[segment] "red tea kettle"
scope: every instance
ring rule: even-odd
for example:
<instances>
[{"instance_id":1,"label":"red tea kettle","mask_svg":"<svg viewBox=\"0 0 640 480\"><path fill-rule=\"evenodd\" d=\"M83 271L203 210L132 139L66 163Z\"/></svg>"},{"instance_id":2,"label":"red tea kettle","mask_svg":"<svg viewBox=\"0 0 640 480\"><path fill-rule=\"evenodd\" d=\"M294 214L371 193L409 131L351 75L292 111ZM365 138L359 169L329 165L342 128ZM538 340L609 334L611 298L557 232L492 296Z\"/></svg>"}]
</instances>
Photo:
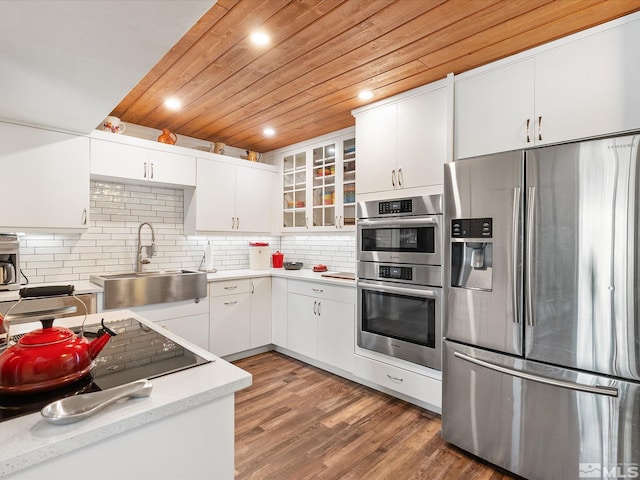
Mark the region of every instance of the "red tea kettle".
<instances>
[{"instance_id":1,"label":"red tea kettle","mask_svg":"<svg viewBox=\"0 0 640 480\"><path fill-rule=\"evenodd\" d=\"M17 343L7 348L0 356L0 394L33 393L60 387L80 379L89 373L94 365L93 361L111 337L117 335L102 323L102 327L98 332L97 337L90 342L82 335L78 336L70 329L53 325L54 320L51 316L55 310L15 314L13 318L34 318L39 316L43 328L29 332L19 339ZM20 301L10 308L4 320L5 328L9 331L11 310L25 298L31 298L64 294L71 295L84 305L82 301L73 295L74 285L67 286L24 288L20 290Z\"/></svg>"}]
</instances>

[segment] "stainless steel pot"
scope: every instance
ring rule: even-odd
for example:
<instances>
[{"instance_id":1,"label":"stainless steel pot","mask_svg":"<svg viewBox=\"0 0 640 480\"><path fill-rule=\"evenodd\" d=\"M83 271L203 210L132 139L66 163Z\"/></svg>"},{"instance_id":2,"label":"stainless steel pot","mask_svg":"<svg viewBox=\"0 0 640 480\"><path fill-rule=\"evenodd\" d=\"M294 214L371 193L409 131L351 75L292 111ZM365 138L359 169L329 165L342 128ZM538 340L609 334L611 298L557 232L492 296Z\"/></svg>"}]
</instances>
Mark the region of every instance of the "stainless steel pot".
<instances>
[{"instance_id":1,"label":"stainless steel pot","mask_svg":"<svg viewBox=\"0 0 640 480\"><path fill-rule=\"evenodd\" d=\"M0 261L0 285L6 285L16 283L16 273L15 266L10 262L4 261Z\"/></svg>"}]
</instances>

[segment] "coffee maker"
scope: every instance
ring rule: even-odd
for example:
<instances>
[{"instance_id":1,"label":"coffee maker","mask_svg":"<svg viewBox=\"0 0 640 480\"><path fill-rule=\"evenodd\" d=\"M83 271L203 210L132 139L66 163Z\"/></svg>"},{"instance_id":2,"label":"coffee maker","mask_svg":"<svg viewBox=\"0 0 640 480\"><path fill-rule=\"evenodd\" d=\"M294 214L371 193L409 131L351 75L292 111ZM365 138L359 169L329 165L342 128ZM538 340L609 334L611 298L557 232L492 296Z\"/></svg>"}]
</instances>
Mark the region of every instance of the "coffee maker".
<instances>
[{"instance_id":1,"label":"coffee maker","mask_svg":"<svg viewBox=\"0 0 640 480\"><path fill-rule=\"evenodd\" d=\"M0 291L12 290L16 290L20 288L20 266L19 241L17 235L13 234L0 234Z\"/></svg>"}]
</instances>

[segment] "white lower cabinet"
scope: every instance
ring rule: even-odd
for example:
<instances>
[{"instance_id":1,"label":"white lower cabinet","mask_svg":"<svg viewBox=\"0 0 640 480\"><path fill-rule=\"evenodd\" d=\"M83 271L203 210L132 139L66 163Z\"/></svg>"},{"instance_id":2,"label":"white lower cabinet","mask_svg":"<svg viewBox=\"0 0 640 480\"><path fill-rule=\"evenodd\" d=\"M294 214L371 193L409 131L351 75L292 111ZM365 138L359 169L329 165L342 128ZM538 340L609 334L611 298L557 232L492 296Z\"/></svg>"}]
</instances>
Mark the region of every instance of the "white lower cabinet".
<instances>
[{"instance_id":1,"label":"white lower cabinet","mask_svg":"<svg viewBox=\"0 0 640 480\"><path fill-rule=\"evenodd\" d=\"M209 340L211 352L222 357L266 345L271 344L271 280L268 276L259 278L234 280L214 282L210 283L210 335Z\"/></svg>"},{"instance_id":2,"label":"white lower cabinet","mask_svg":"<svg viewBox=\"0 0 640 480\"><path fill-rule=\"evenodd\" d=\"M209 303L207 298L203 298L198 301L192 300L159 304L155 304L137 307L130 307L129 310L139 314L147 319L152 321L173 333L198 346L205 349L209 350Z\"/></svg>"},{"instance_id":3,"label":"white lower cabinet","mask_svg":"<svg viewBox=\"0 0 640 480\"><path fill-rule=\"evenodd\" d=\"M442 402L442 391L441 380L396 366L356 354L354 357L354 372L356 376L390 390L394 391L425 403L440 409Z\"/></svg>"},{"instance_id":4,"label":"white lower cabinet","mask_svg":"<svg viewBox=\"0 0 640 480\"><path fill-rule=\"evenodd\" d=\"M287 313L288 297L287 292L288 284L288 280L284 278L274 277L271 279L272 283L271 309L272 319L272 343L278 346L288 348L288 317Z\"/></svg>"},{"instance_id":5,"label":"white lower cabinet","mask_svg":"<svg viewBox=\"0 0 640 480\"><path fill-rule=\"evenodd\" d=\"M287 348L292 351L349 372L353 372L354 336L354 310L355 290L351 288L304 281L289 280L288 285L287 308Z\"/></svg>"}]
</instances>

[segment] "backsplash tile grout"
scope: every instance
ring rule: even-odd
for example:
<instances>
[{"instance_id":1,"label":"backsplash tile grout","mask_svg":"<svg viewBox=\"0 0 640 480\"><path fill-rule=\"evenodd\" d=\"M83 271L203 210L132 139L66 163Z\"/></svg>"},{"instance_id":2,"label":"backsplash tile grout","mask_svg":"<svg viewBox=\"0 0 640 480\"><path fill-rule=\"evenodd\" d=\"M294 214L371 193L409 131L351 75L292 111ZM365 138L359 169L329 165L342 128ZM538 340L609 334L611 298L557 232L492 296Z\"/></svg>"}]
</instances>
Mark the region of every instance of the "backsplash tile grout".
<instances>
[{"instance_id":1,"label":"backsplash tile grout","mask_svg":"<svg viewBox=\"0 0 640 480\"><path fill-rule=\"evenodd\" d=\"M151 264L144 266L145 270L182 269L198 269L207 241L213 245L215 267L219 270L249 269L249 241L268 241L272 251L281 250L285 255L285 261L302 261L308 269L319 263L326 264L330 270L355 272L355 235L339 235L321 234L297 236L233 235L187 236L183 230L183 213L184 193L182 189L117 183L91 180L91 188L89 229L82 233L27 234L20 237L21 268L31 283L70 282L89 279L91 274L127 272L135 269L138 225L145 220L153 224L156 234L157 255L151 259ZM145 227L142 231L143 244L150 241L150 231Z\"/></svg>"}]
</instances>

